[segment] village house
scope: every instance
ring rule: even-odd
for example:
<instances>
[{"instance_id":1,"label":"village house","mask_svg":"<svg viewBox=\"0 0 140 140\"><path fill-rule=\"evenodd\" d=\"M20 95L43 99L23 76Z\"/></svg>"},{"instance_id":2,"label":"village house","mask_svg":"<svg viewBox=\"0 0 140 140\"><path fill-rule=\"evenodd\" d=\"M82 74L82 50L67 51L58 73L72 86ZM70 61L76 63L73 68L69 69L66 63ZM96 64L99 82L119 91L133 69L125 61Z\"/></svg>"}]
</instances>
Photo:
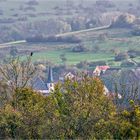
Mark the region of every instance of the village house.
<instances>
[{"instance_id":1,"label":"village house","mask_svg":"<svg viewBox=\"0 0 140 140\"><path fill-rule=\"evenodd\" d=\"M96 66L95 70L93 72L93 76L99 76L103 73L104 74L109 68L110 70L110 67L106 65L107 66Z\"/></svg>"}]
</instances>

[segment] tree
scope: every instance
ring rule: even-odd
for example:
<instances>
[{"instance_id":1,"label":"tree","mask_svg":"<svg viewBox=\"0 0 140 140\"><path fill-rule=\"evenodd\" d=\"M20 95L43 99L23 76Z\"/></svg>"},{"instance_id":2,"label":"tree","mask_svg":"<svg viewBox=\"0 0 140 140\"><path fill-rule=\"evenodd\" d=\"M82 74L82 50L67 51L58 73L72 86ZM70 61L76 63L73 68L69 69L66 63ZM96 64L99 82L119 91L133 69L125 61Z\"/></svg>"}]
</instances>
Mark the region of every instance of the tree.
<instances>
[{"instance_id":1,"label":"tree","mask_svg":"<svg viewBox=\"0 0 140 140\"><path fill-rule=\"evenodd\" d=\"M121 64L121 67L136 67L137 65L137 63L131 60L126 60L125 62L124 60Z\"/></svg>"},{"instance_id":2,"label":"tree","mask_svg":"<svg viewBox=\"0 0 140 140\"><path fill-rule=\"evenodd\" d=\"M137 27L138 26L134 27L132 31L131 32L132 35L135 36L140 36L140 27L139 26Z\"/></svg>"},{"instance_id":3,"label":"tree","mask_svg":"<svg viewBox=\"0 0 140 140\"><path fill-rule=\"evenodd\" d=\"M81 52L85 52L89 50L85 47L83 46L85 45L80 44L72 48L72 52L76 52L77 53Z\"/></svg>"},{"instance_id":4,"label":"tree","mask_svg":"<svg viewBox=\"0 0 140 140\"><path fill-rule=\"evenodd\" d=\"M107 134L108 130L105 125L110 119L110 118L115 110L115 108L113 105L112 101L103 94L104 92L103 85L101 81L97 78L94 79L85 77L87 78L81 77L84 79L80 81L78 80L71 81L67 81L63 84L57 85L55 93L53 94L52 95L55 105L58 117L58 123L51 126L54 128L55 126L55 134L52 134L53 138L55 139L59 139L63 138L68 139L91 139L95 138L99 139L106 138L112 138Z\"/></svg>"},{"instance_id":5,"label":"tree","mask_svg":"<svg viewBox=\"0 0 140 140\"><path fill-rule=\"evenodd\" d=\"M11 90L8 86L7 84L3 83L3 81L1 81L0 84L0 108L4 106L10 101L11 101L12 97Z\"/></svg>"},{"instance_id":6,"label":"tree","mask_svg":"<svg viewBox=\"0 0 140 140\"><path fill-rule=\"evenodd\" d=\"M10 50L10 54L12 57L16 57L18 52L17 48L15 47L13 48L12 46Z\"/></svg>"},{"instance_id":7,"label":"tree","mask_svg":"<svg viewBox=\"0 0 140 140\"><path fill-rule=\"evenodd\" d=\"M10 104L8 104L3 108L1 109L0 114L0 139L11 138L15 139L16 138L21 138L20 131L19 132L22 123L21 119L22 117L20 113L21 112L19 112L15 110L14 109Z\"/></svg>"},{"instance_id":8,"label":"tree","mask_svg":"<svg viewBox=\"0 0 140 140\"><path fill-rule=\"evenodd\" d=\"M128 59L129 57L127 53L120 53L115 56L115 61L120 61Z\"/></svg>"},{"instance_id":9,"label":"tree","mask_svg":"<svg viewBox=\"0 0 140 140\"><path fill-rule=\"evenodd\" d=\"M30 81L33 77L35 73L36 70L31 61L31 56L27 57L27 60L23 61L21 61L19 57L17 58L13 58L8 62L10 63L1 65L0 70L1 75L2 73L2 79L6 82L4 83L8 84L9 88L11 87L12 90L15 90L17 88L23 88L27 86L29 86L31 81Z\"/></svg>"},{"instance_id":10,"label":"tree","mask_svg":"<svg viewBox=\"0 0 140 140\"><path fill-rule=\"evenodd\" d=\"M22 121L24 125L22 127L25 133L23 133L25 136L25 138L35 139L37 138L41 138L39 131L42 131L42 129L45 123L45 107L46 103L45 102L45 98L41 95L39 93L35 92L31 89L30 89L24 88L26 89L17 89L14 94L12 104L14 109L19 111L22 115Z\"/></svg>"},{"instance_id":11,"label":"tree","mask_svg":"<svg viewBox=\"0 0 140 140\"><path fill-rule=\"evenodd\" d=\"M82 69L86 69L90 66L89 65L87 61L83 61L79 62L76 66L77 68Z\"/></svg>"},{"instance_id":12,"label":"tree","mask_svg":"<svg viewBox=\"0 0 140 140\"><path fill-rule=\"evenodd\" d=\"M117 114L115 114L119 116L115 118L115 121L112 121L112 125L111 123L112 128L111 128L114 135L114 139L139 139L140 137L140 106L136 104L135 103L133 100L130 100L130 107L126 109L122 110L119 110Z\"/></svg>"},{"instance_id":13,"label":"tree","mask_svg":"<svg viewBox=\"0 0 140 140\"><path fill-rule=\"evenodd\" d=\"M112 23L110 27L113 28L132 28L134 23L136 19L137 18L133 15L129 14L122 14L118 16Z\"/></svg>"},{"instance_id":14,"label":"tree","mask_svg":"<svg viewBox=\"0 0 140 140\"><path fill-rule=\"evenodd\" d=\"M65 64L67 60L66 55L65 54L61 54L60 57L61 60L64 65L65 65Z\"/></svg>"},{"instance_id":15,"label":"tree","mask_svg":"<svg viewBox=\"0 0 140 140\"><path fill-rule=\"evenodd\" d=\"M3 138L8 138L21 139L19 138L26 139L31 139L42 138L42 134L44 125L46 120L46 116L45 111L46 113L45 107L47 107L46 102L47 104L45 97L44 97L38 93L37 93L30 89L24 88L26 89L16 89L16 90L13 94L13 98L6 106L1 109L0 114L0 137Z\"/></svg>"}]
</instances>

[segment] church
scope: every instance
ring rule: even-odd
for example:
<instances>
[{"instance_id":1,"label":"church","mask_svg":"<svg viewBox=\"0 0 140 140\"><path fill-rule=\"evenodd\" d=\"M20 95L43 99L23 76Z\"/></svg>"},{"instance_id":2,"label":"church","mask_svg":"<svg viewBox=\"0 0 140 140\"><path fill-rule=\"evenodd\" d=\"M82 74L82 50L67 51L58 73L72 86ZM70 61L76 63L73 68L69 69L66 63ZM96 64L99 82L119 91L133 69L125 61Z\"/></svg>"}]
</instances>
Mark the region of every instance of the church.
<instances>
[{"instance_id":1,"label":"church","mask_svg":"<svg viewBox=\"0 0 140 140\"><path fill-rule=\"evenodd\" d=\"M46 83L45 81L44 81L39 77L36 78L33 83L33 89L36 90L36 91L41 93L45 96L49 95L50 93L54 91L54 82L53 78L52 67L49 67L48 71L48 75Z\"/></svg>"}]
</instances>

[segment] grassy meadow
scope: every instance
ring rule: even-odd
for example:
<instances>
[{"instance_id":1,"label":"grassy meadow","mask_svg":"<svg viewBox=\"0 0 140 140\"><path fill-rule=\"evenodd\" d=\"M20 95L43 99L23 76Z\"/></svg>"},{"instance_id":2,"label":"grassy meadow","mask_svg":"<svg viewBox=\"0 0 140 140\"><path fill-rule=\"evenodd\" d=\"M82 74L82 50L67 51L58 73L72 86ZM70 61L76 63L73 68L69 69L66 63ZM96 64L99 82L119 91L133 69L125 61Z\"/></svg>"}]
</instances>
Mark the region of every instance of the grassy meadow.
<instances>
[{"instance_id":1,"label":"grassy meadow","mask_svg":"<svg viewBox=\"0 0 140 140\"><path fill-rule=\"evenodd\" d=\"M122 52L126 52L131 49L140 51L140 37L136 37L129 35L129 31L125 29L106 29L108 30L90 32L85 35L83 34L76 35L82 39L82 43L81 44L89 50L86 52L82 52L78 53L72 52L72 48L79 44L75 44L52 43L42 44L28 44L26 45L31 47L29 48L40 48L41 46L41 49L34 53L33 60L34 61L38 61L47 60L52 62L56 64L61 64L62 62L60 55L65 54L66 60L67 58L66 63L70 65L76 64L82 61L92 62L99 61L106 61L107 64L113 67L118 67L120 66L120 62L116 62L114 61L115 53L114 51ZM100 34L105 34L103 33L108 34L108 37L104 40L98 40ZM135 61L140 62L140 57L138 56L135 58L134 59ZM98 51L94 51L94 49L97 45L98 47ZM119 30L123 31L121 32L121 34ZM126 38L126 34L128 35Z\"/></svg>"}]
</instances>

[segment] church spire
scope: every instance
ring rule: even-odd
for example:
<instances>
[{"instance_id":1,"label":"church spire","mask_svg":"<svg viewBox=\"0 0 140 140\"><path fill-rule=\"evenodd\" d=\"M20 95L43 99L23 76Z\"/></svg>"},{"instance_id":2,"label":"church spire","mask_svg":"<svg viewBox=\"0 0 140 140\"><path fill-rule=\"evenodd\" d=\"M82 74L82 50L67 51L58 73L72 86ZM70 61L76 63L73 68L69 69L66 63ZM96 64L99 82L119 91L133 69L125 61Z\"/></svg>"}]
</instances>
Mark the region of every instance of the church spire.
<instances>
[{"instance_id":1,"label":"church spire","mask_svg":"<svg viewBox=\"0 0 140 140\"><path fill-rule=\"evenodd\" d=\"M47 83L53 83L53 79L52 68L53 67L49 66L48 74L48 78Z\"/></svg>"}]
</instances>

